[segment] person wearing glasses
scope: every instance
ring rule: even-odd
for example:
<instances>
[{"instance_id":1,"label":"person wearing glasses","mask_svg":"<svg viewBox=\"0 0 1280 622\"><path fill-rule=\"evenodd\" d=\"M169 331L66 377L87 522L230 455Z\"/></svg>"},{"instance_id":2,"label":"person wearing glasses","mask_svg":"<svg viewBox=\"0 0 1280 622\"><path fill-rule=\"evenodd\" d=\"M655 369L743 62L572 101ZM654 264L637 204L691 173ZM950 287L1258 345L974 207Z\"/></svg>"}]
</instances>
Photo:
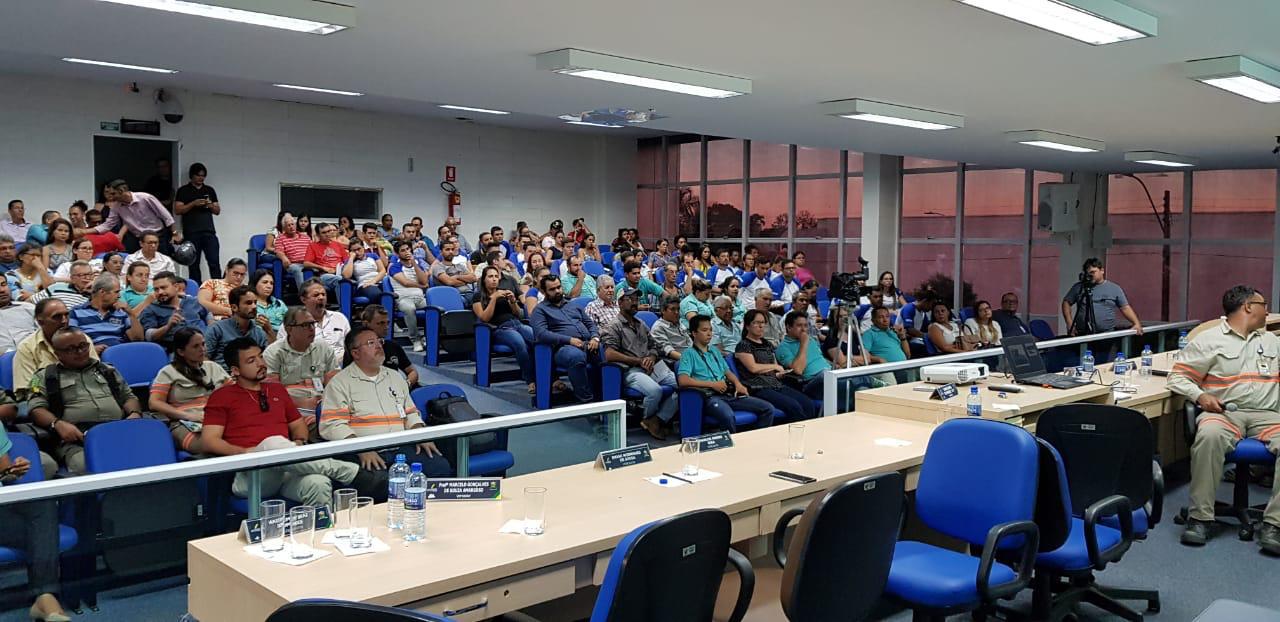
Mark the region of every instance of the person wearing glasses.
<instances>
[{"instance_id":1,"label":"person wearing glasses","mask_svg":"<svg viewBox=\"0 0 1280 622\"><path fill-rule=\"evenodd\" d=\"M69 326L70 318L69 310L61 300L50 298L41 301L35 305L35 319L38 329L18 344L13 363L13 377L15 397L20 401L26 401L30 383L39 370L58 362L52 343L54 334L60 329ZM90 358L98 359L98 352L92 347L92 343L86 334L85 342L90 345Z\"/></svg>"},{"instance_id":2,"label":"person wearing glasses","mask_svg":"<svg viewBox=\"0 0 1280 622\"><path fill-rule=\"evenodd\" d=\"M714 335L710 316L694 315L689 321L692 345L681 358L677 368L677 383L681 389L696 389L702 394L704 410L717 421L722 428L732 433L738 431L734 411L747 411L757 415L756 428L765 428L772 425L774 408L770 403L759 398L750 396L747 387L741 383L736 375L728 369L724 354L710 345Z\"/></svg>"},{"instance_id":3,"label":"person wearing glasses","mask_svg":"<svg viewBox=\"0 0 1280 622\"><path fill-rule=\"evenodd\" d=\"M285 339L275 341L266 346L263 354L268 370L267 381L283 383L310 430L316 423L316 409L327 384L339 370L338 360L329 346L315 338L315 321L303 306L290 307L286 314L284 323Z\"/></svg>"},{"instance_id":4,"label":"person wearing glasses","mask_svg":"<svg viewBox=\"0 0 1280 622\"><path fill-rule=\"evenodd\" d=\"M326 308L327 300L326 288L320 280L313 278L303 284L299 290L302 303L315 322L315 336L333 350L336 359L341 360L344 354L344 341L351 328L349 319L340 313ZM287 331L280 331L275 339L284 340L287 335Z\"/></svg>"},{"instance_id":5,"label":"person wearing glasses","mask_svg":"<svg viewBox=\"0 0 1280 622\"><path fill-rule=\"evenodd\" d=\"M383 339L367 326L359 326L346 335L346 350L351 354L352 362L333 377L324 390L320 437L331 441L424 428L425 422L409 395L410 388L403 375L384 366ZM360 465L363 470L373 473L381 483L382 495L374 498L385 499L387 469L398 453L406 455L410 462L421 462L428 477L452 477L453 469L433 442L419 443L364 452L348 458Z\"/></svg>"},{"instance_id":6,"label":"person wearing glasses","mask_svg":"<svg viewBox=\"0 0 1280 622\"><path fill-rule=\"evenodd\" d=\"M1197 427L1191 449L1191 473L1189 513L1181 538L1183 545L1203 546L1210 537L1215 516L1215 494L1223 475L1225 457L1243 438L1255 438L1265 443L1273 456L1280 454L1280 338L1266 330L1268 304L1262 293L1247 285L1238 285L1224 292L1222 304L1225 317L1195 335L1179 353L1166 382L1169 390L1197 404L1203 412L1197 418ZM1265 552L1280 556L1280 489L1274 486L1258 534L1258 543Z\"/></svg>"},{"instance_id":7,"label":"person wearing glasses","mask_svg":"<svg viewBox=\"0 0 1280 622\"><path fill-rule=\"evenodd\" d=\"M225 346L225 357L233 381L215 390L206 404L201 440L207 453L217 456L227 456L307 444L308 430L284 385L265 381L268 371L259 345L248 339L234 339ZM351 462L325 458L315 460L260 469L261 493L264 498L278 494L289 500L308 505L320 506L331 504L334 481L367 496L377 495L376 478ZM232 493L245 498L249 492L249 471L238 471L232 483Z\"/></svg>"},{"instance_id":8,"label":"person wearing glasses","mask_svg":"<svg viewBox=\"0 0 1280 622\"><path fill-rule=\"evenodd\" d=\"M91 356L92 345L83 331L75 327L66 327L56 330L51 343L58 362L36 373L30 380L28 404L32 421L37 427L47 429L58 443L50 454L74 476L86 473L83 446L85 432L99 423L143 416L139 401L118 371L113 367Z\"/></svg>"}]
</instances>

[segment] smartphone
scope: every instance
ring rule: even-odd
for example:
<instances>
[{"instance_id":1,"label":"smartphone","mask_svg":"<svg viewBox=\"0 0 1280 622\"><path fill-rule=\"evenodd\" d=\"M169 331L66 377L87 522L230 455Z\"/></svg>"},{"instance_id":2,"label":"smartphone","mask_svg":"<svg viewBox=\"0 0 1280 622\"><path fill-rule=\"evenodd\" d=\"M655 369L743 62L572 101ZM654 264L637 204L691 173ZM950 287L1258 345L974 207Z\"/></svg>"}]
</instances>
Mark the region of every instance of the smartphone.
<instances>
[{"instance_id":1,"label":"smartphone","mask_svg":"<svg viewBox=\"0 0 1280 622\"><path fill-rule=\"evenodd\" d=\"M773 471L768 476L801 484L808 484L816 482L815 478L810 477L783 471Z\"/></svg>"}]
</instances>

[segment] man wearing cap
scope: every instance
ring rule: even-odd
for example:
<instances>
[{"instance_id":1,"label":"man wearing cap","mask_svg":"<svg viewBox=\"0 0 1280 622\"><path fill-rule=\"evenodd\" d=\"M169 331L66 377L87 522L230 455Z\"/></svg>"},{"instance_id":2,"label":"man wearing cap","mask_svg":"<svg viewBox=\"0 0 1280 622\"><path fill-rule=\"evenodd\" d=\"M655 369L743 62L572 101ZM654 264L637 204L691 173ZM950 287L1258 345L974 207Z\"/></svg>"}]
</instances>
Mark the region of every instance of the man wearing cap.
<instances>
[{"instance_id":1,"label":"man wearing cap","mask_svg":"<svg viewBox=\"0 0 1280 622\"><path fill-rule=\"evenodd\" d=\"M676 377L664 361L662 350L650 335L647 325L636 317L636 313L641 290L624 283L617 298L618 316L602 327L601 336L606 362L623 366L623 381L626 387L642 394L644 415L640 425L655 439L665 440L672 420L677 410ZM664 388L669 390L664 396Z\"/></svg>"}]
</instances>

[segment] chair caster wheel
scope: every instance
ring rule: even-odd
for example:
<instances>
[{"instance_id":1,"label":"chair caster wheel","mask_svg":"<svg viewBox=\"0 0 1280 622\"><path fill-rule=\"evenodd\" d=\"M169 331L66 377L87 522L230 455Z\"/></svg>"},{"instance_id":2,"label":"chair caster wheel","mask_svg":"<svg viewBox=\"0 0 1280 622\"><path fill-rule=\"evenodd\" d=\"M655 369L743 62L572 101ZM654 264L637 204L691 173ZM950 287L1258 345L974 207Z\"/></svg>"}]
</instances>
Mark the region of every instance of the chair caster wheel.
<instances>
[{"instance_id":1,"label":"chair caster wheel","mask_svg":"<svg viewBox=\"0 0 1280 622\"><path fill-rule=\"evenodd\" d=\"M1250 527L1248 528L1241 528L1239 531L1238 536L1241 541L1252 541L1254 537L1254 530Z\"/></svg>"}]
</instances>

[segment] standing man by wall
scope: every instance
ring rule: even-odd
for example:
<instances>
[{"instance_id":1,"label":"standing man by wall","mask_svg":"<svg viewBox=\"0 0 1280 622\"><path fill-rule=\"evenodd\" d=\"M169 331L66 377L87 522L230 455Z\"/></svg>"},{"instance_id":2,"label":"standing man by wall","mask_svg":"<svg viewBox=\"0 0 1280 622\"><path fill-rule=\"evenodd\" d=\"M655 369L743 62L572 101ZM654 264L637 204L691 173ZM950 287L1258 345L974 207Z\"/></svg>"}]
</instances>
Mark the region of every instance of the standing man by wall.
<instances>
[{"instance_id":1,"label":"standing man by wall","mask_svg":"<svg viewBox=\"0 0 1280 622\"><path fill-rule=\"evenodd\" d=\"M175 195L173 204L175 214L182 216L183 232L196 248L196 260L190 267L190 277L197 282L203 282L199 261L202 253L210 269L210 279L222 279L220 264L220 248L213 216L221 214L221 208L216 191L204 183L208 173L206 166L197 162L189 167L189 182L178 189Z\"/></svg>"}]
</instances>

